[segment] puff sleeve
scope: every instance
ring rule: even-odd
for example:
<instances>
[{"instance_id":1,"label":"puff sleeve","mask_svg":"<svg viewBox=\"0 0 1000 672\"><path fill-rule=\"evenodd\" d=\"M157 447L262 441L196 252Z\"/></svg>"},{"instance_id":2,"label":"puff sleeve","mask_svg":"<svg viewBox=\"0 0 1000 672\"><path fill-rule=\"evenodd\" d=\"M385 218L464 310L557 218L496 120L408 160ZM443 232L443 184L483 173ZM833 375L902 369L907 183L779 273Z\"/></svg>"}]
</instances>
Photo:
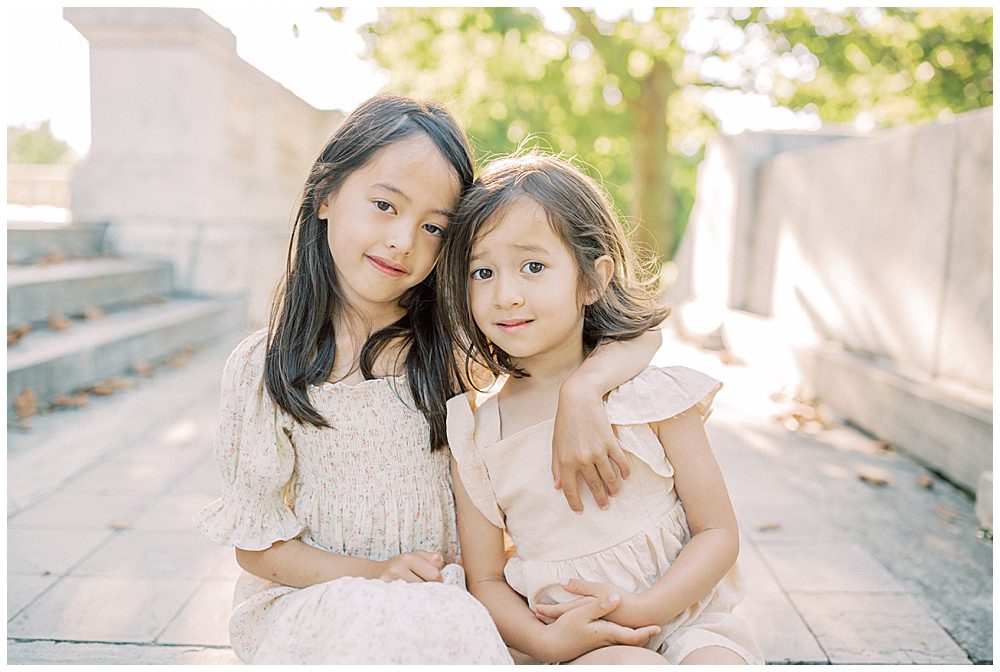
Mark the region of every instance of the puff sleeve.
<instances>
[{"instance_id":1,"label":"puff sleeve","mask_svg":"<svg viewBox=\"0 0 1000 672\"><path fill-rule=\"evenodd\" d=\"M462 484L476 507L490 523L502 529L506 528L503 515L497 503L496 497L489 479L488 470L474 441L475 421L468 394L460 394L447 401L447 433L450 450L457 464Z\"/></svg>"},{"instance_id":2,"label":"puff sleeve","mask_svg":"<svg viewBox=\"0 0 1000 672\"><path fill-rule=\"evenodd\" d=\"M261 329L242 341L230 355L223 371L220 415L214 442L214 455L224 481L222 495L192 517L195 526L212 541L252 551L264 550L275 542L296 538L303 528L284 499L295 465L295 452L285 428L284 416L270 398L263 383L266 331Z\"/></svg>"}]
</instances>

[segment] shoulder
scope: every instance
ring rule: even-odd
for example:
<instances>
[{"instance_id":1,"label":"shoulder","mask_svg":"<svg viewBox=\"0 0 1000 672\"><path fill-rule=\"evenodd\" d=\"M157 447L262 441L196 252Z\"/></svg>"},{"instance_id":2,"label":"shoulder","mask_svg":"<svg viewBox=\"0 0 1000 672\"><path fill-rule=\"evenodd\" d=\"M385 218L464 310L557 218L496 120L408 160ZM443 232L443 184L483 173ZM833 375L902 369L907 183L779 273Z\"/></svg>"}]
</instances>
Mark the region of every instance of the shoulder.
<instances>
[{"instance_id":1,"label":"shoulder","mask_svg":"<svg viewBox=\"0 0 1000 672\"><path fill-rule=\"evenodd\" d=\"M709 415L712 402L716 394L722 387L721 382L701 372L682 366L656 367L650 366L633 378L626 382L610 393L606 405L608 416L612 424L623 425L659 422L676 416L695 407L703 420Z\"/></svg>"},{"instance_id":2,"label":"shoulder","mask_svg":"<svg viewBox=\"0 0 1000 672\"><path fill-rule=\"evenodd\" d=\"M263 374L266 355L267 329L262 328L246 336L233 350L230 354L225 365L223 376L224 380L248 383L260 380Z\"/></svg>"}]
</instances>

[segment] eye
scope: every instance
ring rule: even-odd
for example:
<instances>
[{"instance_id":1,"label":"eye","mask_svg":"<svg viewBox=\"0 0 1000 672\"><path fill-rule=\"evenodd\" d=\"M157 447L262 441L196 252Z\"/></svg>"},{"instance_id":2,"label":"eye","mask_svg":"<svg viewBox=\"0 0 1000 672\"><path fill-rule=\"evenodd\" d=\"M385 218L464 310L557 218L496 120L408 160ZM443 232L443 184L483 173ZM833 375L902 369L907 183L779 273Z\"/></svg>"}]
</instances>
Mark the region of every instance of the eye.
<instances>
[{"instance_id":1,"label":"eye","mask_svg":"<svg viewBox=\"0 0 1000 672\"><path fill-rule=\"evenodd\" d=\"M487 268L479 268L474 270L473 270L471 275L473 279L478 280L487 280L493 276L493 271Z\"/></svg>"},{"instance_id":2,"label":"eye","mask_svg":"<svg viewBox=\"0 0 1000 672\"><path fill-rule=\"evenodd\" d=\"M386 201L377 199L373 201L376 208L383 212L395 212L394 206L390 203Z\"/></svg>"},{"instance_id":3,"label":"eye","mask_svg":"<svg viewBox=\"0 0 1000 672\"><path fill-rule=\"evenodd\" d=\"M530 274L536 274L540 273L544 270L545 266L540 262L532 261L527 263L522 267L522 271L526 271Z\"/></svg>"},{"instance_id":4,"label":"eye","mask_svg":"<svg viewBox=\"0 0 1000 672\"><path fill-rule=\"evenodd\" d=\"M443 237L445 233L445 229L435 224L431 223L423 224L423 229L434 235L439 237Z\"/></svg>"}]
</instances>

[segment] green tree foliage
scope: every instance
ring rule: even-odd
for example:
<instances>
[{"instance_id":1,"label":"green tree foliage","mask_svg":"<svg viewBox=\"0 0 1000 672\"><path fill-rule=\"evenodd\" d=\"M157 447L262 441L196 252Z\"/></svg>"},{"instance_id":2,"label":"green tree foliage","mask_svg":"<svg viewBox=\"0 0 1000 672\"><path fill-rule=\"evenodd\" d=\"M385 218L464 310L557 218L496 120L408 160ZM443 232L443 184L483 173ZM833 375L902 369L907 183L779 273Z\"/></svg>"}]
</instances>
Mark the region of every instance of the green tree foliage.
<instances>
[{"instance_id":1,"label":"green tree foliage","mask_svg":"<svg viewBox=\"0 0 1000 672\"><path fill-rule=\"evenodd\" d=\"M872 128L923 120L992 104L992 12L988 9L915 9L799 10L662 8L624 11L618 19L606 20L590 9L566 8L571 19L565 30L549 30L538 10L492 6L488 8L381 8L377 20L361 27L371 57L390 74L390 91L444 101L466 125L480 160L509 152L526 142L579 157L604 184L621 209L637 227L638 239L665 257L671 256L693 203L695 170L705 143L720 123L705 104L707 92L722 89L765 95L775 104L830 121L866 120ZM338 10L328 10L336 21L344 15Z\"/></svg>"},{"instance_id":2,"label":"green tree foliage","mask_svg":"<svg viewBox=\"0 0 1000 672\"><path fill-rule=\"evenodd\" d=\"M7 162L13 164L38 164L73 163L79 158L75 151L63 140L58 138L52 134L50 121L46 120L37 126L7 126Z\"/></svg>"}]
</instances>

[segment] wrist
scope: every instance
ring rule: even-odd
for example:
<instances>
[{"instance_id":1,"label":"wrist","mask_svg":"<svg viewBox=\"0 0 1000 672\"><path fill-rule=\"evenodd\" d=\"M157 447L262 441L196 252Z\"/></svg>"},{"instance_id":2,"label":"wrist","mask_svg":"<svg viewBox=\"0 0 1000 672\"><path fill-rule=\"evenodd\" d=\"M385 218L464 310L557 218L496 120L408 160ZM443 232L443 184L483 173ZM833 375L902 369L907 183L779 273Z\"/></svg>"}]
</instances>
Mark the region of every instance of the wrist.
<instances>
[{"instance_id":1,"label":"wrist","mask_svg":"<svg viewBox=\"0 0 1000 672\"><path fill-rule=\"evenodd\" d=\"M653 589L640 593L636 594L637 602L637 607L636 612L642 621L642 625L662 625L672 620L673 616L669 613L670 607L667 600L662 597L657 595Z\"/></svg>"},{"instance_id":2,"label":"wrist","mask_svg":"<svg viewBox=\"0 0 1000 672\"><path fill-rule=\"evenodd\" d=\"M580 370L578 370L565 380L560 387L559 393L560 399L565 399L582 400L591 398L598 399L602 398L606 391L600 381Z\"/></svg>"}]
</instances>

